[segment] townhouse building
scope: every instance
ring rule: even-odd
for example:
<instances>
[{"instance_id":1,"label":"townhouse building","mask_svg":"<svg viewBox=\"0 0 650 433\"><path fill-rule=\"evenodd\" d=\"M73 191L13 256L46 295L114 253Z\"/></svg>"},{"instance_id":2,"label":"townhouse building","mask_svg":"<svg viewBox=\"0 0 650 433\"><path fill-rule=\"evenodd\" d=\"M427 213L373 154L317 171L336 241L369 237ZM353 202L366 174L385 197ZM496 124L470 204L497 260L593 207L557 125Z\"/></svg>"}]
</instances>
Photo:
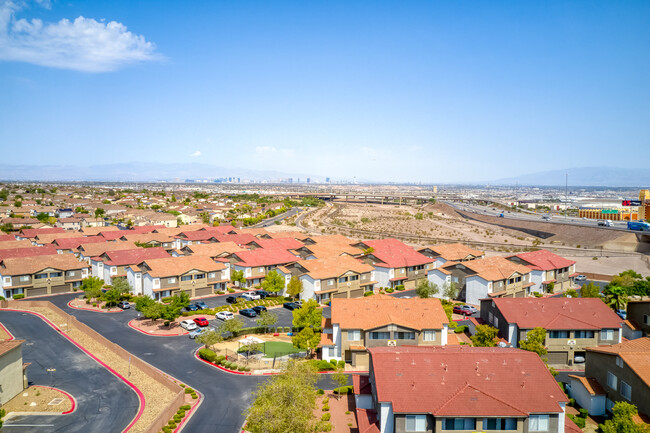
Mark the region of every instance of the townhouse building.
<instances>
[{"instance_id":1,"label":"townhouse building","mask_svg":"<svg viewBox=\"0 0 650 433\"><path fill-rule=\"evenodd\" d=\"M233 242L223 242L219 243L195 244L185 246L179 250L182 255L198 255L207 256L213 259L224 257L235 252L246 251L246 249L239 246Z\"/></svg>"},{"instance_id":2,"label":"townhouse building","mask_svg":"<svg viewBox=\"0 0 650 433\"><path fill-rule=\"evenodd\" d=\"M51 244L56 248L57 252L62 253L78 253L78 249L80 245L84 244L101 243L106 243L106 240L104 238L97 236L90 236L86 237L74 237L55 239Z\"/></svg>"},{"instance_id":3,"label":"townhouse building","mask_svg":"<svg viewBox=\"0 0 650 433\"><path fill-rule=\"evenodd\" d=\"M418 250L418 252L434 260L433 267L436 268L448 262L463 262L471 260L480 259L485 257L485 253L479 250L473 249L461 243L453 243L451 244L443 244L425 247Z\"/></svg>"},{"instance_id":4,"label":"townhouse building","mask_svg":"<svg viewBox=\"0 0 650 433\"><path fill-rule=\"evenodd\" d=\"M127 276L127 267L141 262L148 259L152 259L169 258L170 256L165 249L161 247L145 248L134 247L134 248L123 250L108 250L97 256L89 258L92 272L92 276L103 279L105 283L110 285L113 278Z\"/></svg>"},{"instance_id":5,"label":"townhouse building","mask_svg":"<svg viewBox=\"0 0 650 433\"><path fill-rule=\"evenodd\" d=\"M584 376L570 375L570 394L580 406L588 410L590 415L602 416L611 411L616 402L627 402L635 405L640 413L646 416L650 415L650 338L645 337L613 345L587 348L585 372Z\"/></svg>"},{"instance_id":6,"label":"townhouse building","mask_svg":"<svg viewBox=\"0 0 650 433\"><path fill-rule=\"evenodd\" d=\"M57 250L51 245L45 245L47 246L37 247L32 246L23 248L4 249L0 249L0 260L10 258L29 257L47 255L54 255L58 254Z\"/></svg>"},{"instance_id":7,"label":"townhouse building","mask_svg":"<svg viewBox=\"0 0 650 433\"><path fill-rule=\"evenodd\" d=\"M419 253L412 248L393 238L376 240L366 240L353 245L367 252L367 254L361 255L360 260L375 267L375 275L379 287L394 287L400 285L404 285L408 290L416 287L418 281L427 278L427 271L433 268L433 259Z\"/></svg>"},{"instance_id":8,"label":"townhouse building","mask_svg":"<svg viewBox=\"0 0 650 433\"><path fill-rule=\"evenodd\" d=\"M176 236L175 244L175 248L180 249L188 245L210 243L217 242L217 240L214 233L204 230L194 231L182 232Z\"/></svg>"},{"instance_id":9,"label":"townhouse building","mask_svg":"<svg viewBox=\"0 0 650 433\"><path fill-rule=\"evenodd\" d=\"M121 241L113 241L115 242L91 243L82 243L77 248L77 255L79 259L90 263L90 259L101 255L108 251L127 250L137 248L133 242Z\"/></svg>"},{"instance_id":10,"label":"townhouse building","mask_svg":"<svg viewBox=\"0 0 650 433\"><path fill-rule=\"evenodd\" d=\"M531 269L530 279L533 285L528 288L528 295L534 292L541 293L545 293L562 292L574 287L575 267L575 261L567 259L546 250L540 250L536 251L521 253L507 257L508 260L522 265Z\"/></svg>"},{"instance_id":11,"label":"townhouse building","mask_svg":"<svg viewBox=\"0 0 650 433\"><path fill-rule=\"evenodd\" d=\"M547 330L545 343L548 353L547 358L550 365L573 365L576 360L584 361L586 347L612 345L622 341L622 319L599 298L561 298L497 298L481 300L480 319L500 330L501 335L512 346L517 347L521 341L525 340L527 332L537 327Z\"/></svg>"},{"instance_id":12,"label":"townhouse building","mask_svg":"<svg viewBox=\"0 0 650 433\"><path fill-rule=\"evenodd\" d=\"M637 337L650 335L650 300L645 300L633 301L629 301L627 305L627 319L638 330L640 335L637 335Z\"/></svg>"},{"instance_id":13,"label":"townhouse building","mask_svg":"<svg viewBox=\"0 0 650 433\"><path fill-rule=\"evenodd\" d=\"M377 282L374 278L374 268L350 256L340 256L321 259L307 260L301 260L278 268L278 272L285 277L285 288L293 275L299 278L303 286L303 292L300 296L301 299L314 299L320 303L326 302L333 298L352 298L363 297L366 291L373 291L374 286Z\"/></svg>"},{"instance_id":14,"label":"townhouse building","mask_svg":"<svg viewBox=\"0 0 650 433\"><path fill-rule=\"evenodd\" d=\"M533 284L530 280L530 269L524 266L510 261L503 257L497 256L461 262L448 262L437 268L428 271L428 280L441 288L447 283L454 283L458 285L459 291L458 299L464 300L467 304L479 305L480 299L488 297L524 297L528 295L528 290ZM436 295L441 296L442 290Z\"/></svg>"},{"instance_id":15,"label":"townhouse building","mask_svg":"<svg viewBox=\"0 0 650 433\"><path fill-rule=\"evenodd\" d=\"M206 256L191 256L187 257L175 257L152 259L145 260L135 265L127 266L127 280L134 289L134 293L148 295L157 300L183 292L188 294L191 298L210 295L216 290L224 290L230 278L229 269L224 263L216 262Z\"/></svg>"},{"instance_id":16,"label":"townhouse building","mask_svg":"<svg viewBox=\"0 0 650 433\"><path fill-rule=\"evenodd\" d=\"M323 332L321 336L321 358L325 360L343 360L355 367L367 368L369 364L369 350L376 347L412 345L421 346L443 346L447 344L448 319L439 299L433 298L424 299L416 298L398 298L386 295L375 295L369 297L345 299L340 297L331 300L331 319L323 318Z\"/></svg>"},{"instance_id":17,"label":"townhouse building","mask_svg":"<svg viewBox=\"0 0 650 433\"><path fill-rule=\"evenodd\" d=\"M58 254L52 255L7 258L0 261L0 289L6 299L18 294L23 294L27 297L56 294L69 292L81 285L82 279L88 277L89 265L84 262L80 262L73 254Z\"/></svg>"},{"instance_id":18,"label":"townhouse building","mask_svg":"<svg viewBox=\"0 0 650 433\"><path fill-rule=\"evenodd\" d=\"M370 369L367 378L361 377L355 380L355 389L362 407L357 409L359 431L387 433L460 431L471 432L497 431L562 433L581 432L565 415L568 400L543 362L535 353L512 348L486 348L465 346L425 347L369 347ZM359 395L365 388L366 396ZM360 386L363 378L366 386Z\"/></svg>"},{"instance_id":19,"label":"townhouse building","mask_svg":"<svg viewBox=\"0 0 650 433\"><path fill-rule=\"evenodd\" d=\"M23 229L16 235L16 239L21 240L34 240L35 237L40 234L50 234L65 233L65 229L58 227L53 227L51 228L29 229Z\"/></svg>"},{"instance_id":20,"label":"townhouse building","mask_svg":"<svg viewBox=\"0 0 650 433\"><path fill-rule=\"evenodd\" d=\"M56 227L60 227L66 230L79 230L81 227L81 218L76 217L72 216L74 217L62 218L58 219L55 225Z\"/></svg>"},{"instance_id":21,"label":"townhouse building","mask_svg":"<svg viewBox=\"0 0 650 433\"><path fill-rule=\"evenodd\" d=\"M275 270L279 267L294 262L299 259L285 249L260 249L235 252L224 257L230 264L230 270L244 271L244 276L247 281L246 285L249 287L260 283L270 271Z\"/></svg>"},{"instance_id":22,"label":"townhouse building","mask_svg":"<svg viewBox=\"0 0 650 433\"><path fill-rule=\"evenodd\" d=\"M132 234L128 233L122 235L119 240L132 242L138 245L146 248L157 247L161 247L168 251L176 249L176 239L167 234L163 233L151 232L153 233L136 233Z\"/></svg>"}]
</instances>

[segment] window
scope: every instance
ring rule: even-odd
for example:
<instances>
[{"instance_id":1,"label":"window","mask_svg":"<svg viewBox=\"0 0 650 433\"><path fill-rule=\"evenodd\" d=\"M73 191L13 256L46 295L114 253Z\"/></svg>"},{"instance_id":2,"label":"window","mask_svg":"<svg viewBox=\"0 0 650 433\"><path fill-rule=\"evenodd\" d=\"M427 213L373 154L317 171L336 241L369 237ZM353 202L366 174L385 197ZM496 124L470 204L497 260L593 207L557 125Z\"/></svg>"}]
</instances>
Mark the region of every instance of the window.
<instances>
[{"instance_id":1,"label":"window","mask_svg":"<svg viewBox=\"0 0 650 433\"><path fill-rule=\"evenodd\" d=\"M475 430L476 426L476 420L473 418L443 418L443 430Z\"/></svg>"},{"instance_id":2,"label":"window","mask_svg":"<svg viewBox=\"0 0 650 433\"><path fill-rule=\"evenodd\" d=\"M5 277L4 280L5 284L9 284L10 286L11 282L11 277Z\"/></svg>"},{"instance_id":3,"label":"window","mask_svg":"<svg viewBox=\"0 0 650 433\"><path fill-rule=\"evenodd\" d=\"M549 338L556 339L567 339L569 336L569 332L567 331L550 331L549 334Z\"/></svg>"},{"instance_id":4,"label":"window","mask_svg":"<svg viewBox=\"0 0 650 433\"><path fill-rule=\"evenodd\" d=\"M203 279L205 278L205 274L196 274L194 277L194 279Z\"/></svg>"},{"instance_id":5,"label":"window","mask_svg":"<svg viewBox=\"0 0 650 433\"><path fill-rule=\"evenodd\" d=\"M188 281L192 279L192 276L191 275L181 276L181 281Z\"/></svg>"},{"instance_id":6,"label":"window","mask_svg":"<svg viewBox=\"0 0 650 433\"><path fill-rule=\"evenodd\" d=\"M616 359L616 364L617 366L622 368L624 365L624 363L621 357L619 356L617 356Z\"/></svg>"},{"instance_id":7,"label":"window","mask_svg":"<svg viewBox=\"0 0 650 433\"><path fill-rule=\"evenodd\" d=\"M494 319L494 327L498 328L499 324L498 324L499 322L498 317L495 316Z\"/></svg>"},{"instance_id":8,"label":"window","mask_svg":"<svg viewBox=\"0 0 650 433\"><path fill-rule=\"evenodd\" d=\"M176 283L176 278L174 277L170 277L172 278L168 278L167 281L168 284L172 284Z\"/></svg>"},{"instance_id":9,"label":"window","mask_svg":"<svg viewBox=\"0 0 650 433\"><path fill-rule=\"evenodd\" d=\"M575 337L576 339L581 338L594 338L594 331L575 331Z\"/></svg>"},{"instance_id":10,"label":"window","mask_svg":"<svg viewBox=\"0 0 650 433\"><path fill-rule=\"evenodd\" d=\"M212 279L213 278L215 278L216 274L217 273L211 272L213 273L209 273L208 276L208 277Z\"/></svg>"},{"instance_id":11,"label":"window","mask_svg":"<svg viewBox=\"0 0 650 433\"><path fill-rule=\"evenodd\" d=\"M259 270L260 273L264 272L264 267L260 267Z\"/></svg>"},{"instance_id":12,"label":"window","mask_svg":"<svg viewBox=\"0 0 650 433\"><path fill-rule=\"evenodd\" d=\"M414 340L415 338L415 333L413 332L396 332L396 339L407 340Z\"/></svg>"},{"instance_id":13,"label":"window","mask_svg":"<svg viewBox=\"0 0 650 433\"><path fill-rule=\"evenodd\" d=\"M350 282L351 281L355 281L359 280L359 276L357 275L353 275L349 277Z\"/></svg>"},{"instance_id":14,"label":"window","mask_svg":"<svg viewBox=\"0 0 650 433\"><path fill-rule=\"evenodd\" d=\"M370 333L370 339L373 340L388 340L390 337L390 333L388 332L379 332L375 331Z\"/></svg>"},{"instance_id":15,"label":"window","mask_svg":"<svg viewBox=\"0 0 650 433\"><path fill-rule=\"evenodd\" d=\"M48 278L48 274L47 273L43 273L41 274L37 274L33 277L38 280L39 279L44 279Z\"/></svg>"},{"instance_id":16,"label":"window","mask_svg":"<svg viewBox=\"0 0 650 433\"><path fill-rule=\"evenodd\" d=\"M483 430L517 430L517 418L483 418Z\"/></svg>"},{"instance_id":17,"label":"window","mask_svg":"<svg viewBox=\"0 0 650 433\"><path fill-rule=\"evenodd\" d=\"M338 281L340 282L338 283L344 283L348 281L348 278L346 277L340 277Z\"/></svg>"},{"instance_id":18,"label":"window","mask_svg":"<svg viewBox=\"0 0 650 433\"><path fill-rule=\"evenodd\" d=\"M650 324L650 316L646 315L643 316L643 321L646 325Z\"/></svg>"},{"instance_id":19,"label":"window","mask_svg":"<svg viewBox=\"0 0 650 433\"><path fill-rule=\"evenodd\" d=\"M612 329L603 329L601 332L601 340L613 340L614 338L614 330Z\"/></svg>"},{"instance_id":20,"label":"window","mask_svg":"<svg viewBox=\"0 0 650 433\"><path fill-rule=\"evenodd\" d=\"M67 277L74 277L76 272L74 271L67 271L66 274Z\"/></svg>"},{"instance_id":21,"label":"window","mask_svg":"<svg viewBox=\"0 0 650 433\"><path fill-rule=\"evenodd\" d=\"M623 397L629 401L630 399L631 401L631 386L626 383L627 382L621 381L620 393Z\"/></svg>"},{"instance_id":22,"label":"window","mask_svg":"<svg viewBox=\"0 0 650 433\"><path fill-rule=\"evenodd\" d=\"M549 419L549 415L530 415L529 420L529 426L528 431L548 431Z\"/></svg>"},{"instance_id":23,"label":"window","mask_svg":"<svg viewBox=\"0 0 650 433\"><path fill-rule=\"evenodd\" d=\"M55 278L60 277L64 274L61 272L53 272L49 274L51 278Z\"/></svg>"},{"instance_id":24,"label":"window","mask_svg":"<svg viewBox=\"0 0 650 433\"><path fill-rule=\"evenodd\" d=\"M426 415L406 415L406 432L419 432L426 431Z\"/></svg>"},{"instance_id":25,"label":"window","mask_svg":"<svg viewBox=\"0 0 650 433\"><path fill-rule=\"evenodd\" d=\"M610 372L608 372L607 375L607 386L615 390L617 389L617 377L613 374Z\"/></svg>"},{"instance_id":26,"label":"window","mask_svg":"<svg viewBox=\"0 0 650 433\"><path fill-rule=\"evenodd\" d=\"M425 330L424 333L424 341L435 341L436 339L436 331L434 330Z\"/></svg>"},{"instance_id":27,"label":"window","mask_svg":"<svg viewBox=\"0 0 650 433\"><path fill-rule=\"evenodd\" d=\"M349 330L348 333L348 340L351 341L361 341L360 330Z\"/></svg>"},{"instance_id":28,"label":"window","mask_svg":"<svg viewBox=\"0 0 650 433\"><path fill-rule=\"evenodd\" d=\"M334 284L334 280L333 279L329 279L327 284L328 286L332 286Z\"/></svg>"},{"instance_id":29,"label":"window","mask_svg":"<svg viewBox=\"0 0 650 433\"><path fill-rule=\"evenodd\" d=\"M22 275L24 276L20 276L19 279L20 282L29 282L31 278L29 275Z\"/></svg>"}]
</instances>

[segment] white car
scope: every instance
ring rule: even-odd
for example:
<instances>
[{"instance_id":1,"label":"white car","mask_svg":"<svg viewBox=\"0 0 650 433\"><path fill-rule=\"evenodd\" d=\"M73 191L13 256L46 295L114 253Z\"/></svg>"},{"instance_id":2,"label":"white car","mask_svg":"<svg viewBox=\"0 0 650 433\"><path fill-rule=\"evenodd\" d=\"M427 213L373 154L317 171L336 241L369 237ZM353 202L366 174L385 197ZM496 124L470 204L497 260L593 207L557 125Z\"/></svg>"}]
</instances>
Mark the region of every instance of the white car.
<instances>
[{"instance_id":1,"label":"white car","mask_svg":"<svg viewBox=\"0 0 650 433\"><path fill-rule=\"evenodd\" d=\"M584 275L577 275L574 279L574 281L584 281L588 278Z\"/></svg>"},{"instance_id":2,"label":"white car","mask_svg":"<svg viewBox=\"0 0 650 433\"><path fill-rule=\"evenodd\" d=\"M180 326L185 329L189 331L191 331L197 329L197 326L195 322L191 319L187 319L180 322Z\"/></svg>"},{"instance_id":3,"label":"white car","mask_svg":"<svg viewBox=\"0 0 650 433\"><path fill-rule=\"evenodd\" d=\"M219 319L224 321L233 319L234 318L234 314L232 312L226 311L222 311L215 314L216 319Z\"/></svg>"},{"instance_id":4,"label":"white car","mask_svg":"<svg viewBox=\"0 0 650 433\"><path fill-rule=\"evenodd\" d=\"M257 300L261 299L261 297L257 292L253 291L249 292L247 292L241 295L250 298L250 300Z\"/></svg>"}]
</instances>

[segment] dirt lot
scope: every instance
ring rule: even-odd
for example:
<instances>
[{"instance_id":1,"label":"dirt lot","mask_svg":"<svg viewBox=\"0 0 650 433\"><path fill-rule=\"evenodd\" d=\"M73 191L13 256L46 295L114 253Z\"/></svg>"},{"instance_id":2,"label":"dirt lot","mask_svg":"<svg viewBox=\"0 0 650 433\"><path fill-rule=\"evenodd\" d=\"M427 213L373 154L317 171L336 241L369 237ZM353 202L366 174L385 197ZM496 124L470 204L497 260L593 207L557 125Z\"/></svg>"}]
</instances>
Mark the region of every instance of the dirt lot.
<instances>
[{"instance_id":1,"label":"dirt lot","mask_svg":"<svg viewBox=\"0 0 650 433\"><path fill-rule=\"evenodd\" d=\"M314 416L319 421L324 413L330 413L331 417L329 422L332 424L332 431L339 433L351 433L357 431L357 425L355 413L354 395L342 395L339 401L332 391L325 391L325 395L317 397ZM322 410L324 398L329 398L328 403L330 410L326 412Z\"/></svg>"},{"instance_id":2,"label":"dirt lot","mask_svg":"<svg viewBox=\"0 0 650 433\"><path fill-rule=\"evenodd\" d=\"M7 414L14 412L41 412L62 413L72 409L72 402L65 393L52 388L37 386L31 386L8 402L3 407Z\"/></svg>"}]
</instances>

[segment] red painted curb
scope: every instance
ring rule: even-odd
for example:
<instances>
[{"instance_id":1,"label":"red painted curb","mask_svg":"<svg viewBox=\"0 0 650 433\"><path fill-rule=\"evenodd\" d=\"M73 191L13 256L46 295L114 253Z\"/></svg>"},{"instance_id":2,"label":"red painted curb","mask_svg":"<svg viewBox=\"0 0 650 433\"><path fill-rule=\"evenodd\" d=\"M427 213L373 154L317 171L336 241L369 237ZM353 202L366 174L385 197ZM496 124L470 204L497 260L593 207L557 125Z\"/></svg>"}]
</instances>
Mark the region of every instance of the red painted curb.
<instances>
[{"instance_id":1,"label":"red painted curb","mask_svg":"<svg viewBox=\"0 0 650 433\"><path fill-rule=\"evenodd\" d=\"M251 376L254 374L250 372L242 372L230 370L201 358L198 355L198 350L200 349L197 349L194 354L195 358L203 362L208 364L213 367L218 369L224 372L236 375L247 375ZM266 373L269 374L279 374L277 373Z\"/></svg>"},{"instance_id":2,"label":"red painted curb","mask_svg":"<svg viewBox=\"0 0 650 433\"><path fill-rule=\"evenodd\" d=\"M15 338L11 332L1 323L0 324L0 328L2 328L9 336L10 337L6 340L4 341L11 341L15 339Z\"/></svg>"},{"instance_id":3,"label":"red painted curb","mask_svg":"<svg viewBox=\"0 0 650 433\"><path fill-rule=\"evenodd\" d=\"M119 313L123 312L123 310L111 311L105 311L97 310L92 308L76 307L71 305L72 300L71 302L70 300L67 304L68 307L72 309L82 310L95 312L98 313Z\"/></svg>"},{"instance_id":4,"label":"red painted curb","mask_svg":"<svg viewBox=\"0 0 650 433\"><path fill-rule=\"evenodd\" d=\"M183 333L179 334L156 334L148 332L136 327L131 323L135 321L138 319L133 319L127 323L129 327L146 335L158 337L175 337L189 334L189 332L185 331Z\"/></svg>"},{"instance_id":5,"label":"red painted curb","mask_svg":"<svg viewBox=\"0 0 650 433\"><path fill-rule=\"evenodd\" d=\"M69 336L65 334L54 324L42 314L26 310L14 309L2 309L9 311L23 312L35 315L39 317L73 344L113 374L124 382L136 392L139 400L139 409L135 417L131 422L122 432L128 432L141 417L145 406L145 398L143 394L135 385L104 363Z\"/></svg>"},{"instance_id":6,"label":"red painted curb","mask_svg":"<svg viewBox=\"0 0 650 433\"><path fill-rule=\"evenodd\" d=\"M69 414L75 411L76 409L76 400L73 396L66 392L58 388L40 385L31 385L34 387L49 389L57 391L63 394L70 400L72 404L72 408L69 410L61 413L62 415Z\"/></svg>"}]
</instances>

